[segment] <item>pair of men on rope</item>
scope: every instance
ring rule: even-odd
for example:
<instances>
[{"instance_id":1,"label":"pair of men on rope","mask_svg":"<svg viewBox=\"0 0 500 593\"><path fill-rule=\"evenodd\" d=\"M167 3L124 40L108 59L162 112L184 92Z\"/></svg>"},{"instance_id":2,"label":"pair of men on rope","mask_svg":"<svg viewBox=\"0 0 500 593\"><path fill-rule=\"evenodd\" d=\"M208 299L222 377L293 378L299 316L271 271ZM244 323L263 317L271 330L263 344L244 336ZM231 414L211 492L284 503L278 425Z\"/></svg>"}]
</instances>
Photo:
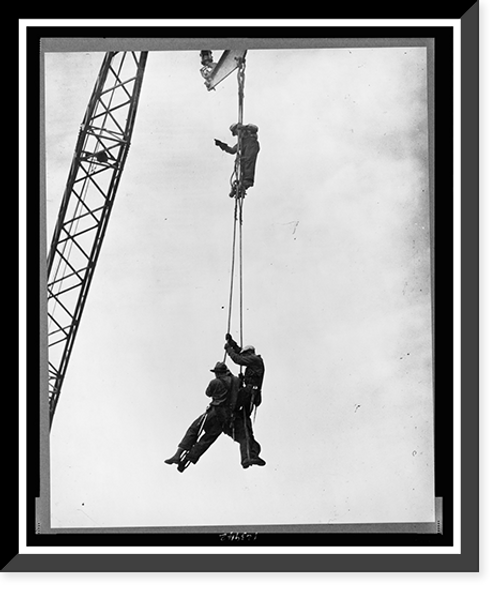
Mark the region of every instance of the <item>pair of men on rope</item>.
<instances>
[{"instance_id":1,"label":"pair of men on rope","mask_svg":"<svg viewBox=\"0 0 500 593\"><path fill-rule=\"evenodd\" d=\"M205 392L212 400L204 413L192 422L178 446L176 453L164 462L168 464L176 464L178 471L183 472L189 463L196 464L199 459L223 432L228 435L240 445L241 466L245 469L253 465L264 466L265 462L260 456L261 447L254 436L251 418L252 411L262 403L262 387L265 369L262 357L255 353L255 348L249 345L241 348L228 332L224 349L235 363L246 367L244 374L236 376L230 371L224 362L217 362L212 371L216 377L210 381Z\"/></svg>"},{"instance_id":2,"label":"pair of men on rope","mask_svg":"<svg viewBox=\"0 0 500 593\"><path fill-rule=\"evenodd\" d=\"M254 186L256 163L258 154L260 150L260 145L258 139L258 127L253 124L244 124L234 123L229 128L233 136L238 136L239 140L235 145L231 146L217 139L214 140L216 145L222 150L230 154L238 154L238 144L240 148L240 178L239 182L240 196L244 196L248 188ZM229 197L234 197L238 192L238 181L233 181Z\"/></svg>"}]
</instances>

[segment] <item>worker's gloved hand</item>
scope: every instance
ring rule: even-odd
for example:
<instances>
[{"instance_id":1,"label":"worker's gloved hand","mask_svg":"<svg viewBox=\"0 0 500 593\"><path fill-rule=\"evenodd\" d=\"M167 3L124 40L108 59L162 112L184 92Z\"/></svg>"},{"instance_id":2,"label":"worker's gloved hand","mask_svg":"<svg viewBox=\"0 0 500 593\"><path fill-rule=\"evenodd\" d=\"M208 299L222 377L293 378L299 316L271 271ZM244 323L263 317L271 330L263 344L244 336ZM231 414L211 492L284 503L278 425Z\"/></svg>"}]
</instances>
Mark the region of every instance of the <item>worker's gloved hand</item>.
<instances>
[{"instance_id":1,"label":"worker's gloved hand","mask_svg":"<svg viewBox=\"0 0 500 593\"><path fill-rule=\"evenodd\" d=\"M222 150L227 152L229 150L229 146L226 143L219 140L215 139L215 144Z\"/></svg>"},{"instance_id":2,"label":"worker's gloved hand","mask_svg":"<svg viewBox=\"0 0 500 593\"><path fill-rule=\"evenodd\" d=\"M226 338L226 342L224 346L225 350L232 348L236 349L237 348L237 344L235 340L232 337L230 333L227 333L225 337Z\"/></svg>"}]
</instances>

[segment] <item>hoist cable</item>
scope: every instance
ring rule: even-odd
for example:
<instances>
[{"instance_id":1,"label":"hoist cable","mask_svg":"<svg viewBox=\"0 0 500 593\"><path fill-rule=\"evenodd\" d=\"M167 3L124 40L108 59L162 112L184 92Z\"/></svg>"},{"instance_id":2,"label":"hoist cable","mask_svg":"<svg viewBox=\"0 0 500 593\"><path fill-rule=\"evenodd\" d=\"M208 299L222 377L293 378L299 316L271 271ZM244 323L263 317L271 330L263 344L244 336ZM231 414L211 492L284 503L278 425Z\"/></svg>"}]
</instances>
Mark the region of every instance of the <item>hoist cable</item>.
<instances>
[{"instance_id":1,"label":"hoist cable","mask_svg":"<svg viewBox=\"0 0 500 593\"><path fill-rule=\"evenodd\" d=\"M238 186L238 191L237 196L239 196L239 251L240 307L240 343L243 348L243 259L243 211L244 191L241 184L241 127L243 124L244 98L245 64L245 57L239 60L238 77L238 121L239 125L238 146L239 173Z\"/></svg>"},{"instance_id":2,"label":"hoist cable","mask_svg":"<svg viewBox=\"0 0 500 593\"><path fill-rule=\"evenodd\" d=\"M239 198L240 203L239 208L239 268L240 276L239 274L240 286L240 341L243 348L243 219L242 215L243 205L243 198Z\"/></svg>"},{"instance_id":3,"label":"hoist cable","mask_svg":"<svg viewBox=\"0 0 500 593\"><path fill-rule=\"evenodd\" d=\"M236 187L233 229L232 254L230 280L229 303L228 310L227 333L231 333L232 307L234 288L234 281L236 257L236 250L237 234L239 241L239 271L240 309L240 340L243 344L243 239L242 235L243 231L243 217L242 215L244 194L242 193L241 180L241 127L243 122L244 76L244 59L239 60L238 77L238 131L237 154L234 169L230 181L231 188ZM227 352L225 351L223 360L226 361Z\"/></svg>"},{"instance_id":4,"label":"hoist cable","mask_svg":"<svg viewBox=\"0 0 500 593\"><path fill-rule=\"evenodd\" d=\"M240 253L241 251L241 222L238 227L238 221L241 221L240 206L240 198L235 198L235 204L233 222L232 254L231 261L230 283L227 325L227 333L231 333L232 310L233 306L234 284L234 280L236 264L236 253L238 233L239 230L239 235ZM240 293L241 291L241 263L242 259L240 254ZM223 362L225 363L227 354L225 351ZM240 320L241 318L241 312L240 313ZM241 304L239 309L241 310Z\"/></svg>"},{"instance_id":5,"label":"hoist cable","mask_svg":"<svg viewBox=\"0 0 500 593\"><path fill-rule=\"evenodd\" d=\"M231 329L232 307L234 284L235 257L236 247L237 226L238 212L238 204L236 199L235 201L235 205L233 227L232 252L231 264L230 281L229 297L228 310L227 329L227 333L230 333ZM227 352L225 352L223 362L227 361L226 360Z\"/></svg>"}]
</instances>

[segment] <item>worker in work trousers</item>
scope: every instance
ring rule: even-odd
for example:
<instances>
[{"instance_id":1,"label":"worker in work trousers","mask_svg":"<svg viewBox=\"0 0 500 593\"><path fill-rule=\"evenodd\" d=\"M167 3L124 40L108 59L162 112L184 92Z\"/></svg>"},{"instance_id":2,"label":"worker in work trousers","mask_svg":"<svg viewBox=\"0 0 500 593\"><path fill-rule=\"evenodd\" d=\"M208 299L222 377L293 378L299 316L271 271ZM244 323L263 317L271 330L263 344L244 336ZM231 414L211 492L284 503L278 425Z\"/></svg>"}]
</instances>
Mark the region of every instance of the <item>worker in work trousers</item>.
<instances>
[{"instance_id":1,"label":"worker in work trousers","mask_svg":"<svg viewBox=\"0 0 500 593\"><path fill-rule=\"evenodd\" d=\"M183 472L188 462L196 464L199 459L217 439L224 432L240 443L240 450L246 450L252 447L244 446L248 434L241 422L237 417L236 408L237 396L240 385L240 379L231 373L224 363L218 362L211 371L215 373L215 379L211 380L206 390L206 395L212 399L205 413L195 419L189 427L181 441L175 454L164 462L168 464L176 464L179 471ZM243 467L251 466L246 457L241 459Z\"/></svg>"},{"instance_id":2,"label":"worker in work trousers","mask_svg":"<svg viewBox=\"0 0 500 593\"><path fill-rule=\"evenodd\" d=\"M252 411L262 403L262 388L265 370L264 362L261 356L255 353L255 347L248 345L242 348L237 344L228 332L226 335L226 343L224 347L228 355L236 364L246 367L242 379L242 386L238 392L237 404L236 405L241 423L248 436L245 446L249 448L248 453L251 465L265 465L265 461L260 456L261 446L254 438L251 417Z\"/></svg>"},{"instance_id":3,"label":"worker in work trousers","mask_svg":"<svg viewBox=\"0 0 500 593\"><path fill-rule=\"evenodd\" d=\"M260 147L258 139L258 127L252 123L246 125L234 123L229 128L234 137L239 135L241 145L240 150L240 156L241 174L240 185L243 192L254 185L256 162ZM238 144L231 146L215 138L215 144L224 151L230 154L237 154ZM237 189L235 184L233 184L230 195L232 198L236 193Z\"/></svg>"}]
</instances>

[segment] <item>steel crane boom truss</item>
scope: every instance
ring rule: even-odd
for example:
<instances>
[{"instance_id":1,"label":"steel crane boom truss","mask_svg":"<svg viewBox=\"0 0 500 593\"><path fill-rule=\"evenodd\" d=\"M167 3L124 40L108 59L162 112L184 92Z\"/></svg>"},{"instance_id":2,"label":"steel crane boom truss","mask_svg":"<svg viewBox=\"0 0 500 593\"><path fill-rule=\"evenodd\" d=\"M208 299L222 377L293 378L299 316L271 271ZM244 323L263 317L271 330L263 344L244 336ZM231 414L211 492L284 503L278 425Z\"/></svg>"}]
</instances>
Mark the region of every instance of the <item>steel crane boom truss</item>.
<instances>
[{"instance_id":1,"label":"steel crane boom truss","mask_svg":"<svg viewBox=\"0 0 500 593\"><path fill-rule=\"evenodd\" d=\"M129 149L148 52L108 52L105 56L81 126L48 257L48 320L49 404L51 425L84 307Z\"/></svg>"}]
</instances>

